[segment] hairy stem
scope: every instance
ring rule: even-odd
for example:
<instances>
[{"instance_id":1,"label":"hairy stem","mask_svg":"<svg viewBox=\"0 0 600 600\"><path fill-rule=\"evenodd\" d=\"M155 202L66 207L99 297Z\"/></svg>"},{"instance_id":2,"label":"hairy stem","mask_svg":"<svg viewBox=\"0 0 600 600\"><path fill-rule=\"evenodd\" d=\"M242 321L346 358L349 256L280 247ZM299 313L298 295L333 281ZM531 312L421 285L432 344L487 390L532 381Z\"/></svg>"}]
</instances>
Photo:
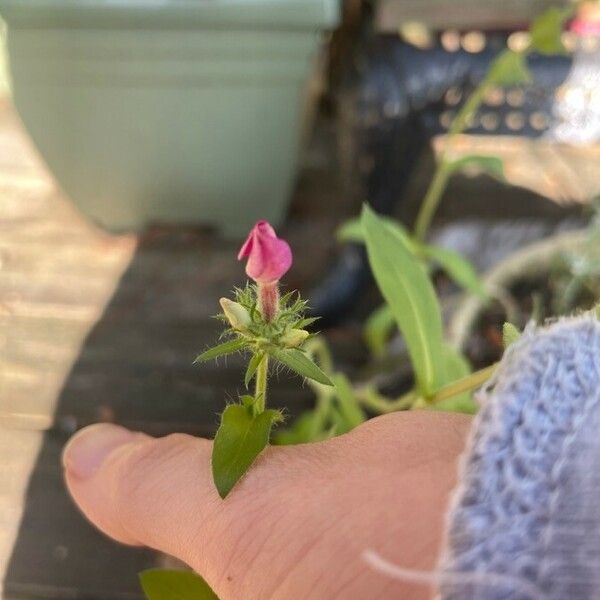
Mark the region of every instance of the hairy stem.
<instances>
[{"instance_id":1,"label":"hairy stem","mask_svg":"<svg viewBox=\"0 0 600 600\"><path fill-rule=\"evenodd\" d=\"M269 356L265 354L257 369L255 381L255 386L256 410L257 414L264 412L266 405L268 378L268 370Z\"/></svg>"}]
</instances>

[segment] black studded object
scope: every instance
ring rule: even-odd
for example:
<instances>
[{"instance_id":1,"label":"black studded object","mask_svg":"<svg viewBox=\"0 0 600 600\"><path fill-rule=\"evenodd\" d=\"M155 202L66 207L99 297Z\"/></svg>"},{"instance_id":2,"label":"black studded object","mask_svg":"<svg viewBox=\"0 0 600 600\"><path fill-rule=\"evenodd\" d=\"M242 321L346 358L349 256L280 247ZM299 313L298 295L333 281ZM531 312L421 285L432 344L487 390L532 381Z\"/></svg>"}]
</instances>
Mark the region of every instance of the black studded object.
<instances>
[{"instance_id":1,"label":"black studded object","mask_svg":"<svg viewBox=\"0 0 600 600\"><path fill-rule=\"evenodd\" d=\"M488 34L480 51L469 51L460 47L450 51L442 45L443 38L432 48L420 49L393 35L378 35L371 41L351 103L351 169L358 174L364 195L378 212L389 215L405 189L423 145L436 135L445 133L465 100L483 79L492 61L506 45L508 33ZM532 84L506 89L491 89L466 133L481 136L520 136L530 138L544 137L571 142L574 137L589 138L595 117L600 140L600 55L598 38L580 46L574 57L529 55L528 66L533 75ZM356 302L357 296L370 278L364 250L348 244L332 269L310 296L314 314L322 316L325 325L340 321ZM568 97L578 80L591 81L596 81L597 107L592 99L583 111L576 98L570 109Z\"/></svg>"}]
</instances>

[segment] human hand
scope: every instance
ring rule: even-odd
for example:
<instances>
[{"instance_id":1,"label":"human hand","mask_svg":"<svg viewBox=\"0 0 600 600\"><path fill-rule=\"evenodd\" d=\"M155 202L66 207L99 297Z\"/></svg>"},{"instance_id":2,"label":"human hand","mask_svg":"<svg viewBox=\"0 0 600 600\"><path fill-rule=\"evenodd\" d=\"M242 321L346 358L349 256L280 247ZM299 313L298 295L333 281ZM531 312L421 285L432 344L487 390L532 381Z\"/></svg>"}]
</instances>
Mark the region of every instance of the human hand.
<instances>
[{"instance_id":1,"label":"human hand","mask_svg":"<svg viewBox=\"0 0 600 600\"><path fill-rule=\"evenodd\" d=\"M370 421L346 435L316 444L268 448L225 500L220 499L211 477L211 441L178 434L156 439L109 424L94 425L79 432L66 447L63 458L68 489L84 514L107 535L126 544L149 546L179 558L203 576L221 600L370 599L389 598L411 600L430 597L430 588L392 579L368 566L362 555L369 548L402 567L429 571L435 566L441 541L448 496L455 483L457 458L462 450L471 419L463 415L426 411L390 414Z\"/></svg>"}]
</instances>

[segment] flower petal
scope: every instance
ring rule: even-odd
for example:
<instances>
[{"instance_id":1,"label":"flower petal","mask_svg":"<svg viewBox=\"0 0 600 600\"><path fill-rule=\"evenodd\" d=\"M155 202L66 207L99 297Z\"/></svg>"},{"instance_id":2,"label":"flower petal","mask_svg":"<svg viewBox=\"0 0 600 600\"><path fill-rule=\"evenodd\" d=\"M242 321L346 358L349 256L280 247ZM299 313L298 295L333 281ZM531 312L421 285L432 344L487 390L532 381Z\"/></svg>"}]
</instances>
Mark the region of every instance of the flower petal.
<instances>
[{"instance_id":1,"label":"flower petal","mask_svg":"<svg viewBox=\"0 0 600 600\"><path fill-rule=\"evenodd\" d=\"M292 262L292 253L290 247L284 240L277 238L275 231L267 221L259 221L253 228L238 255L239 259L248 257L246 272L249 277L260 283L268 283L277 281L290 269Z\"/></svg>"}]
</instances>

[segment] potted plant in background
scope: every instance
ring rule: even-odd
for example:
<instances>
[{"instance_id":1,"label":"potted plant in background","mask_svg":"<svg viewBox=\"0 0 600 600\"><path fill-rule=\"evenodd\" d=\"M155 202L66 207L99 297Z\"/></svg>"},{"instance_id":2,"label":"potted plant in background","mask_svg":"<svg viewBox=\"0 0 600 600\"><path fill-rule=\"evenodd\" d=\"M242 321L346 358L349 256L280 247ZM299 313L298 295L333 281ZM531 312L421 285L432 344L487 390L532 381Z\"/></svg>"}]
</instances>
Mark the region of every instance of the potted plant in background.
<instances>
[{"instance_id":1,"label":"potted plant in background","mask_svg":"<svg viewBox=\"0 0 600 600\"><path fill-rule=\"evenodd\" d=\"M61 186L84 213L103 226L117 230L141 228L148 221L203 222L221 227L225 234L241 235L259 216L277 224L283 215L294 176L301 125L302 91L319 38L318 30L335 26L338 14L337 0L245 0L221 1L172 0L165 2L118 0L4 0L0 12L8 27L7 45L15 106L37 147Z\"/></svg>"}]
</instances>

